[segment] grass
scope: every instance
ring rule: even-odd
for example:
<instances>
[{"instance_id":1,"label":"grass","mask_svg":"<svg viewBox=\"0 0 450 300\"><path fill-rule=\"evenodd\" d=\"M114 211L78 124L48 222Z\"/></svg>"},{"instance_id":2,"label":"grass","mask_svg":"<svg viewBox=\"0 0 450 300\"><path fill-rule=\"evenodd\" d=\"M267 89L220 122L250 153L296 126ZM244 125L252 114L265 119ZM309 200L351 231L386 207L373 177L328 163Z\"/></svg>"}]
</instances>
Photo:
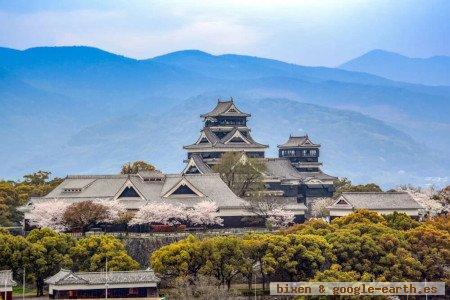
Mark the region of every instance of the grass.
<instances>
[{"instance_id":1,"label":"grass","mask_svg":"<svg viewBox=\"0 0 450 300\"><path fill-rule=\"evenodd\" d=\"M21 296L23 292L23 289L21 285L19 286L20 285L13 287L13 295L16 296ZM26 287L25 290L25 296L36 295L36 289L34 288Z\"/></svg>"}]
</instances>

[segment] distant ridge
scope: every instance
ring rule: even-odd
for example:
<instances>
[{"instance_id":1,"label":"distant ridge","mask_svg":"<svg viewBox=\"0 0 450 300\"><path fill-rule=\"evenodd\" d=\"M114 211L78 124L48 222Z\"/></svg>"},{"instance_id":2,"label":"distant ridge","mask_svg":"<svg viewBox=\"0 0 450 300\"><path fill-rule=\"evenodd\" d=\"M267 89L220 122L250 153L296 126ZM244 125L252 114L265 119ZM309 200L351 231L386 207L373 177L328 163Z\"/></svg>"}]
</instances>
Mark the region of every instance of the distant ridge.
<instances>
[{"instance_id":1,"label":"distant ridge","mask_svg":"<svg viewBox=\"0 0 450 300\"><path fill-rule=\"evenodd\" d=\"M450 56L435 56L427 58L412 58L396 53L377 49L366 53L341 65L339 68L352 71L364 72L384 77L395 80L419 84L434 85L446 85L450 86Z\"/></svg>"},{"instance_id":2,"label":"distant ridge","mask_svg":"<svg viewBox=\"0 0 450 300\"><path fill-rule=\"evenodd\" d=\"M234 54L214 55L198 50L179 51L149 59L133 59L91 47L76 46L72 47L42 47L19 50L0 48L0 129L2 136L0 147L0 178L18 178L27 172L39 169L50 170L58 177L71 173L89 174L111 172L124 162L139 159L149 160L165 171L176 172L180 170L185 156L181 147L195 138L201 124L198 115L214 104L217 98L233 97L254 116L250 121L260 139L274 146L287 138L289 133L306 132L313 134L322 144L327 145L324 155L329 172L350 178L356 182L374 181L386 185L420 182L428 182L428 177L450 178L448 160L450 150L450 87L436 87L401 82L366 73L333 68L303 66L265 58Z\"/></svg>"}]
</instances>

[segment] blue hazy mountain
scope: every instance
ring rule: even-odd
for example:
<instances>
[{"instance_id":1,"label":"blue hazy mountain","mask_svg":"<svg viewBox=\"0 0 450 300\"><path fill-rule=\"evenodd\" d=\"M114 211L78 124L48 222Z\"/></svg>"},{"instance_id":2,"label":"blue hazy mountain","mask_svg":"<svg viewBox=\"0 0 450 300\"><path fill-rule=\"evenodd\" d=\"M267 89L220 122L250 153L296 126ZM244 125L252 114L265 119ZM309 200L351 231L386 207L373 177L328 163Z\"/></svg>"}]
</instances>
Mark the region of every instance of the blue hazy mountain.
<instances>
[{"instance_id":1,"label":"blue hazy mountain","mask_svg":"<svg viewBox=\"0 0 450 300\"><path fill-rule=\"evenodd\" d=\"M317 136L317 142L324 144L324 163L330 172L359 181L373 180L385 184L405 183L409 182L424 183L426 177L449 177L448 157L450 153L450 87L434 87L393 81L374 75L332 68L306 67L263 58L238 55L212 55L204 52L192 50L171 53L151 59L137 60L89 47L40 47L21 51L0 47L0 130L3 141L0 145L0 157L4 162L0 168L0 178L18 178L21 174L41 168L54 171L56 175L115 171L123 161L142 159L150 160L164 170L173 172L181 169L184 155L181 146L195 140L201 125L198 115L212 108L217 98L235 97L243 107L253 114L252 126L255 136L273 147L284 141L289 134L305 130Z\"/></svg>"},{"instance_id":2,"label":"blue hazy mountain","mask_svg":"<svg viewBox=\"0 0 450 300\"><path fill-rule=\"evenodd\" d=\"M364 72L380 76L394 80L427 85L445 85L450 86L450 56L435 56L428 58L412 58L395 53L381 50L373 50L361 56L344 63L339 68L352 71Z\"/></svg>"}]
</instances>

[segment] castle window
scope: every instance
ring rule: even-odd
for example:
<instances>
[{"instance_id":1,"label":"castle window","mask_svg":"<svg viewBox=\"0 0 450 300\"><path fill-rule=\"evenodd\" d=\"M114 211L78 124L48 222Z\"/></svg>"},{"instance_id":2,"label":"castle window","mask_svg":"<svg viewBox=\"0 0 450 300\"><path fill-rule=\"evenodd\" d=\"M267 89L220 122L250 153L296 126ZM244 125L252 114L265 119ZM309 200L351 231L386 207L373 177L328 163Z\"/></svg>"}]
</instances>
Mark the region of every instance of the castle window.
<instances>
[{"instance_id":1,"label":"castle window","mask_svg":"<svg viewBox=\"0 0 450 300\"><path fill-rule=\"evenodd\" d=\"M344 200L342 199L338 201L337 204L340 205L347 205L348 203Z\"/></svg>"},{"instance_id":2,"label":"castle window","mask_svg":"<svg viewBox=\"0 0 450 300\"><path fill-rule=\"evenodd\" d=\"M238 137L234 137L230 140L230 142L241 143L245 141Z\"/></svg>"},{"instance_id":3,"label":"castle window","mask_svg":"<svg viewBox=\"0 0 450 300\"><path fill-rule=\"evenodd\" d=\"M133 198L140 197L139 195L133 187L126 187L122 192L118 198Z\"/></svg>"},{"instance_id":4,"label":"castle window","mask_svg":"<svg viewBox=\"0 0 450 300\"><path fill-rule=\"evenodd\" d=\"M198 195L195 192L186 185L182 184L184 185L181 185L171 194L176 195Z\"/></svg>"},{"instance_id":5,"label":"castle window","mask_svg":"<svg viewBox=\"0 0 450 300\"><path fill-rule=\"evenodd\" d=\"M316 156L317 155L317 151L313 149L311 150L310 151L310 155L312 156Z\"/></svg>"}]
</instances>

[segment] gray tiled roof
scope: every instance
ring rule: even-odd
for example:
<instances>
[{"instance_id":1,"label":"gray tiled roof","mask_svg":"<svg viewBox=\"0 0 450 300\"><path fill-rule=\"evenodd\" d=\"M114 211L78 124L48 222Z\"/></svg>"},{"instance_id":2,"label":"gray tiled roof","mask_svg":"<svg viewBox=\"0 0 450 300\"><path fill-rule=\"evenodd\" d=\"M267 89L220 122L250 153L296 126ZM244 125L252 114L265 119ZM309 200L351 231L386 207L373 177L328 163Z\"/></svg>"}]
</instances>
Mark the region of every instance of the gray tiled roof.
<instances>
[{"instance_id":1,"label":"gray tiled roof","mask_svg":"<svg viewBox=\"0 0 450 300\"><path fill-rule=\"evenodd\" d=\"M16 283L13 279L13 275L11 270L0 270L0 286L15 286L16 284Z\"/></svg>"},{"instance_id":2,"label":"gray tiled roof","mask_svg":"<svg viewBox=\"0 0 450 300\"><path fill-rule=\"evenodd\" d=\"M81 284L91 285L106 284L114 284L133 283L137 284L142 283L158 283L159 279L151 269L130 271L111 271L106 274L105 272L73 272L69 270L61 269L58 273L44 280L48 284L58 285Z\"/></svg>"},{"instance_id":3,"label":"gray tiled roof","mask_svg":"<svg viewBox=\"0 0 450 300\"><path fill-rule=\"evenodd\" d=\"M191 156L197 168L200 172L204 174L210 173L214 172L211 169L203 160L203 159L198 155L195 154Z\"/></svg>"},{"instance_id":4,"label":"gray tiled roof","mask_svg":"<svg viewBox=\"0 0 450 300\"><path fill-rule=\"evenodd\" d=\"M333 180L337 178L319 171L315 172L301 172L294 168L289 160L285 158L266 158L267 176L269 178L275 178L289 180L297 180L306 181L311 179L328 180Z\"/></svg>"},{"instance_id":5,"label":"gray tiled roof","mask_svg":"<svg viewBox=\"0 0 450 300\"><path fill-rule=\"evenodd\" d=\"M266 162L267 174L270 178L271 177L282 179L295 180L301 180L301 177L299 173L292 165L288 159L280 158L269 158L265 160Z\"/></svg>"},{"instance_id":6,"label":"gray tiled roof","mask_svg":"<svg viewBox=\"0 0 450 300\"><path fill-rule=\"evenodd\" d=\"M238 152L240 149L251 148L259 148L263 149L268 148L268 145L261 144L257 142L251 137L248 132L246 137L245 134L241 134L251 143L241 142L237 142L239 143L233 142L227 143L236 132L237 131L249 131L247 130L243 130L239 127L235 127L220 140L216 135L210 128L206 127L203 131L210 143L193 144L182 147L185 149L202 149L225 148L236 148Z\"/></svg>"},{"instance_id":7,"label":"gray tiled roof","mask_svg":"<svg viewBox=\"0 0 450 300\"><path fill-rule=\"evenodd\" d=\"M347 209L351 208L360 209L419 209L423 207L413 199L408 193L400 192L348 192L342 194L334 204L329 207L334 208L338 208ZM351 206L344 204L336 204L343 198Z\"/></svg>"},{"instance_id":8,"label":"gray tiled roof","mask_svg":"<svg viewBox=\"0 0 450 300\"><path fill-rule=\"evenodd\" d=\"M213 173L206 174L168 174L160 181L145 181L138 175L88 175L68 176L60 185L50 192L47 196L31 198L30 204L51 200L49 199L58 199L74 203L90 200L103 199L113 199L121 190L129 179L133 186L144 198L135 198L118 199L129 209L138 209L147 203L167 201L180 203L191 206L206 199L216 202L219 208L230 207L240 207L244 202L244 200L236 196L222 180L219 174ZM184 178L189 182L205 196L203 197L194 197L190 195L183 197L178 195L175 197L170 196L166 198L162 196ZM74 185L77 180L83 181L87 178L93 179L94 182L80 192L65 192L65 186L68 184Z\"/></svg>"},{"instance_id":9,"label":"gray tiled roof","mask_svg":"<svg viewBox=\"0 0 450 300\"><path fill-rule=\"evenodd\" d=\"M302 136L293 136L291 135L288 140L288 141L283 144L277 146L280 148L284 148L301 147L320 147L320 144L315 144L309 139L308 135Z\"/></svg>"},{"instance_id":10,"label":"gray tiled roof","mask_svg":"<svg viewBox=\"0 0 450 300\"><path fill-rule=\"evenodd\" d=\"M139 171L138 174L141 178L152 179L161 179L165 177L165 175L161 172L159 170L156 170L152 171Z\"/></svg>"},{"instance_id":11,"label":"gray tiled roof","mask_svg":"<svg viewBox=\"0 0 450 300\"><path fill-rule=\"evenodd\" d=\"M252 115L243 112L238 109L234 104L233 100L225 101L218 100L218 102L215 108L211 111L205 114L200 115L203 118L209 117L228 116L245 117L249 117ZM235 112L226 112L233 106L234 106Z\"/></svg>"}]
</instances>

